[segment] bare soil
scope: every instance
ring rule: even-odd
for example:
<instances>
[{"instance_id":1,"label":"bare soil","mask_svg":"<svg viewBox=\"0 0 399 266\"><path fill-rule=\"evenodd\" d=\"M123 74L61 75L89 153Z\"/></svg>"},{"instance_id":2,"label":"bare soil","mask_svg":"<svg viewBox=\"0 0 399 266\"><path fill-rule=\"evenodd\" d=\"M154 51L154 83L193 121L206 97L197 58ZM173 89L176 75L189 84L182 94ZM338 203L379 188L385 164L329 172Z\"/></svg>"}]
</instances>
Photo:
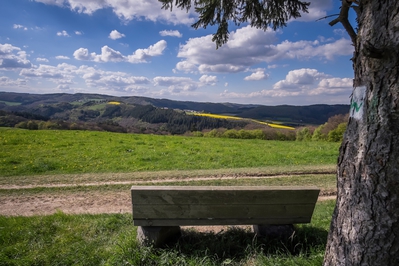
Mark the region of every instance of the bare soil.
<instances>
[{"instance_id":1,"label":"bare soil","mask_svg":"<svg viewBox=\"0 0 399 266\"><path fill-rule=\"evenodd\" d=\"M89 214L110 213L131 213L132 209L130 191L97 191L93 190L88 192L59 192L52 194L44 193L24 195L22 192L15 195L0 195L0 215L11 216L21 216L44 215L52 214L58 211L69 214L80 214L85 213ZM36 186L32 185L24 186L0 186L0 189L23 189L37 187L66 187L77 186L73 184L61 184L53 185L49 184ZM335 199L335 191L322 191L318 200ZM93 183L79 184L79 186L96 186L110 184L123 184L128 182L105 182L101 183ZM194 178L184 181L198 180ZM158 182L155 179L153 183ZM150 182L147 179L146 183ZM160 181L165 183L165 180Z\"/></svg>"}]
</instances>

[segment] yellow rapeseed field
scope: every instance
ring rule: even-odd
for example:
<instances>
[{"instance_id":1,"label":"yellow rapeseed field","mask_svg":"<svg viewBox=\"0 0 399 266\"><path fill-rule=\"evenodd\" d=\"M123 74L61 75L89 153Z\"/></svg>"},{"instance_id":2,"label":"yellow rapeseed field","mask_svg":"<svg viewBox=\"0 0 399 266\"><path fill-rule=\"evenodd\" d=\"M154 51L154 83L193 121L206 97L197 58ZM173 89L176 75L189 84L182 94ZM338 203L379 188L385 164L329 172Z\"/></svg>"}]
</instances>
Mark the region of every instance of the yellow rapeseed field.
<instances>
[{"instance_id":1,"label":"yellow rapeseed field","mask_svg":"<svg viewBox=\"0 0 399 266\"><path fill-rule=\"evenodd\" d=\"M111 102L108 102L108 104L119 105L122 103L114 101L109 101Z\"/></svg>"},{"instance_id":2,"label":"yellow rapeseed field","mask_svg":"<svg viewBox=\"0 0 399 266\"><path fill-rule=\"evenodd\" d=\"M192 113L193 115L200 116L204 116L214 118L224 119L243 120L244 118L237 117L233 116L221 115L206 113ZM264 122L251 119L251 121L256 123L263 124L269 126L273 128L284 129L294 130L295 128L288 126L271 123Z\"/></svg>"}]
</instances>

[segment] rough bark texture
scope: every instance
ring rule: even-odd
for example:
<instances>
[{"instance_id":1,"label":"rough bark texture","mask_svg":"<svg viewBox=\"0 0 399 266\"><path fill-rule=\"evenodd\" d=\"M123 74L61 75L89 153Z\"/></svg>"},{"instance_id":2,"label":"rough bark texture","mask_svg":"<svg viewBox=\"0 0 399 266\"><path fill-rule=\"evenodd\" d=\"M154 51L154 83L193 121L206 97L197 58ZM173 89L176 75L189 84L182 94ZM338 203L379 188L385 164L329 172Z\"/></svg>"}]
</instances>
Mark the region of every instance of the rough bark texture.
<instances>
[{"instance_id":1,"label":"rough bark texture","mask_svg":"<svg viewBox=\"0 0 399 266\"><path fill-rule=\"evenodd\" d=\"M380 1L374 0L360 0L358 33L355 46L354 63L355 76L350 121L340 151L337 173L338 195L327 244L324 265L399 265L399 0L393 0Z\"/></svg>"}]
</instances>

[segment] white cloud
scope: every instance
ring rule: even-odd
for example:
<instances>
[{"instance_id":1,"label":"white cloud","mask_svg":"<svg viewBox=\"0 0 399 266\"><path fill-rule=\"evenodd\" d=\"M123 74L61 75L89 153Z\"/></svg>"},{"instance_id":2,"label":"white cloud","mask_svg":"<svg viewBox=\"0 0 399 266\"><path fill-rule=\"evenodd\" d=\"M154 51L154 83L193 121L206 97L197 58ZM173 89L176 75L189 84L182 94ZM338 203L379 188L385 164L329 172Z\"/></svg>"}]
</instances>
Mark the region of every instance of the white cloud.
<instances>
[{"instance_id":1,"label":"white cloud","mask_svg":"<svg viewBox=\"0 0 399 266\"><path fill-rule=\"evenodd\" d=\"M181 38L183 35L177 30L162 30L164 31L160 31L159 34L162 36L169 36Z\"/></svg>"},{"instance_id":2,"label":"white cloud","mask_svg":"<svg viewBox=\"0 0 399 266\"><path fill-rule=\"evenodd\" d=\"M60 36L69 37L71 36L67 33L68 32L64 30L60 32L57 32L57 36Z\"/></svg>"},{"instance_id":3,"label":"white cloud","mask_svg":"<svg viewBox=\"0 0 399 266\"><path fill-rule=\"evenodd\" d=\"M26 80L24 79L19 79L19 78L15 80L11 79L10 78L5 76L1 76L0 79L0 86L4 88L5 87L12 87L16 86L18 87L22 87L26 86Z\"/></svg>"},{"instance_id":4,"label":"white cloud","mask_svg":"<svg viewBox=\"0 0 399 266\"><path fill-rule=\"evenodd\" d=\"M15 29L22 29L26 31L27 29L28 31L28 28L22 25L18 24L14 24L13 27Z\"/></svg>"},{"instance_id":5,"label":"white cloud","mask_svg":"<svg viewBox=\"0 0 399 266\"><path fill-rule=\"evenodd\" d=\"M48 79L54 82L58 83L67 84L71 83L76 73L77 67L66 63L63 63L56 66L47 65L41 64L39 66L28 69L22 69L19 75L29 78L41 78Z\"/></svg>"},{"instance_id":6,"label":"white cloud","mask_svg":"<svg viewBox=\"0 0 399 266\"><path fill-rule=\"evenodd\" d=\"M333 1L331 0L309 0L306 2L310 2L310 5L308 9L309 13L302 13L302 14L301 18L296 19L299 21L315 21L318 19L325 17L328 13L326 11L331 9L333 6Z\"/></svg>"},{"instance_id":7,"label":"white cloud","mask_svg":"<svg viewBox=\"0 0 399 266\"><path fill-rule=\"evenodd\" d=\"M80 48L76 50L73 54L74 58L78 60L93 60L93 56L90 54L89 53L88 49L84 48Z\"/></svg>"},{"instance_id":8,"label":"white cloud","mask_svg":"<svg viewBox=\"0 0 399 266\"><path fill-rule=\"evenodd\" d=\"M185 94L196 91L199 88L205 86L215 86L218 81L217 76L202 75L197 82L193 79L186 77L163 77L159 76L154 78L153 81L155 86L167 87L167 94ZM164 95L165 91L161 94Z\"/></svg>"},{"instance_id":9,"label":"white cloud","mask_svg":"<svg viewBox=\"0 0 399 266\"><path fill-rule=\"evenodd\" d=\"M217 85L215 84L219 81L218 80L216 76L202 75L199 80L201 84L208 85Z\"/></svg>"},{"instance_id":10,"label":"white cloud","mask_svg":"<svg viewBox=\"0 0 399 266\"><path fill-rule=\"evenodd\" d=\"M57 86L57 90L64 92L70 93L69 92L73 93L73 91L71 90L69 85L67 84L60 84Z\"/></svg>"},{"instance_id":11,"label":"white cloud","mask_svg":"<svg viewBox=\"0 0 399 266\"><path fill-rule=\"evenodd\" d=\"M267 74L265 74L263 70L257 70L257 71L248 76L243 79L247 81L264 80L266 79L270 76Z\"/></svg>"},{"instance_id":12,"label":"white cloud","mask_svg":"<svg viewBox=\"0 0 399 266\"><path fill-rule=\"evenodd\" d=\"M36 61L41 62L49 62L49 60L45 58L36 58Z\"/></svg>"},{"instance_id":13,"label":"white cloud","mask_svg":"<svg viewBox=\"0 0 399 266\"><path fill-rule=\"evenodd\" d=\"M99 55L93 55L93 60L97 62L120 62L125 60L125 57L118 51L114 50L111 48L107 46L103 46L101 49L101 54Z\"/></svg>"},{"instance_id":14,"label":"white cloud","mask_svg":"<svg viewBox=\"0 0 399 266\"><path fill-rule=\"evenodd\" d=\"M83 35L83 32L79 31L75 31L75 34L78 35Z\"/></svg>"},{"instance_id":15,"label":"white cloud","mask_svg":"<svg viewBox=\"0 0 399 266\"><path fill-rule=\"evenodd\" d=\"M153 79L155 85L158 86L167 87L171 93L179 93L183 91L195 91L199 86L198 82L195 81L190 78L184 77L162 77L158 76Z\"/></svg>"},{"instance_id":16,"label":"white cloud","mask_svg":"<svg viewBox=\"0 0 399 266\"><path fill-rule=\"evenodd\" d=\"M230 92L226 90L219 95L225 98L232 98L230 99L239 98L254 99L258 98L293 97L326 96L347 96L352 89L352 79L348 78L337 78L327 74L320 72L315 69L309 69L306 68L302 69L298 69L289 71L284 80L281 80L274 84L273 89L267 89L245 93ZM319 102L329 102L318 97ZM317 98L312 97L313 100Z\"/></svg>"},{"instance_id":17,"label":"white cloud","mask_svg":"<svg viewBox=\"0 0 399 266\"><path fill-rule=\"evenodd\" d=\"M67 60L71 59L67 56L63 56L62 55L54 57L59 60Z\"/></svg>"},{"instance_id":18,"label":"white cloud","mask_svg":"<svg viewBox=\"0 0 399 266\"><path fill-rule=\"evenodd\" d=\"M327 42L322 43L318 40L312 41L300 41L294 42L286 41L276 44L277 39L275 31L269 30L264 31L247 26L239 29L231 33L229 42L216 50L215 45L212 41L212 35L189 39L185 44L180 46L178 56L183 59L177 64L175 70L186 72L215 73L230 73L246 71L251 66L264 62L269 63L284 59L303 60L318 59L332 60L337 56L344 56L353 54L353 47L348 39L330 40L323 40ZM276 66L271 63L271 67Z\"/></svg>"},{"instance_id":19,"label":"white cloud","mask_svg":"<svg viewBox=\"0 0 399 266\"><path fill-rule=\"evenodd\" d=\"M304 88L308 88L312 85L314 85L316 81L319 81L324 78L328 78L331 76L319 72L315 69L299 69L295 70L289 71L284 80L279 81L272 87L276 90L285 90L296 91L301 90Z\"/></svg>"},{"instance_id":20,"label":"white cloud","mask_svg":"<svg viewBox=\"0 0 399 266\"><path fill-rule=\"evenodd\" d=\"M11 70L23 68L31 68L32 66L31 62L27 59L28 56L26 52L21 50L20 48L7 43L5 44L0 44L0 69L9 70Z\"/></svg>"},{"instance_id":21,"label":"white cloud","mask_svg":"<svg viewBox=\"0 0 399 266\"><path fill-rule=\"evenodd\" d=\"M142 63L147 63L152 57L162 55L163 51L166 47L166 41L162 40L152 45L145 49L138 49L131 55L126 56L119 52L107 46L103 46L101 49L101 54L96 54L95 52L89 53L89 50L85 48L80 48L76 50L73 54L74 58L78 60L82 60L100 62L119 62Z\"/></svg>"},{"instance_id":22,"label":"white cloud","mask_svg":"<svg viewBox=\"0 0 399 266\"><path fill-rule=\"evenodd\" d=\"M118 30L114 30L109 34L109 38L114 40L119 39L125 37L125 34L123 34L117 31Z\"/></svg>"},{"instance_id":23,"label":"white cloud","mask_svg":"<svg viewBox=\"0 0 399 266\"><path fill-rule=\"evenodd\" d=\"M110 91L111 90L115 91L136 92L143 92L147 90L147 89L141 85L151 84L148 78L141 76L133 76L129 74L122 72L105 71L86 66L81 66L77 72L85 81L88 87L98 88L98 89Z\"/></svg>"},{"instance_id":24,"label":"white cloud","mask_svg":"<svg viewBox=\"0 0 399 266\"><path fill-rule=\"evenodd\" d=\"M327 78L321 80L316 88L309 92L309 95L328 95L345 94L347 95L352 89L353 91L353 79L347 78Z\"/></svg>"},{"instance_id":25,"label":"white cloud","mask_svg":"<svg viewBox=\"0 0 399 266\"><path fill-rule=\"evenodd\" d=\"M193 15L194 17L193 11L187 12L178 8L174 8L172 13L168 10L161 10L161 3L157 0L84 0L86 1L78 0L35 0L36 2L68 8L79 13L92 14L97 10L110 8L119 19L126 21L130 21L135 19L139 20L143 18L152 21L165 21L174 24L183 24L190 25L194 22Z\"/></svg>"},{"instance_id":26,"label":"white cloud","mask_svg":"<svg viewBox=\"0 0 399 266\"><path fill-rule=\"evenodd\" d=\"M163 55L162 54L167 45L167 43L165 40L161 40L145 49L140 49L136 50L133 54L128 56L128 62L133 63L139 63L148 62L148 61L151 57Z\"/></svg>"}]
</instances>

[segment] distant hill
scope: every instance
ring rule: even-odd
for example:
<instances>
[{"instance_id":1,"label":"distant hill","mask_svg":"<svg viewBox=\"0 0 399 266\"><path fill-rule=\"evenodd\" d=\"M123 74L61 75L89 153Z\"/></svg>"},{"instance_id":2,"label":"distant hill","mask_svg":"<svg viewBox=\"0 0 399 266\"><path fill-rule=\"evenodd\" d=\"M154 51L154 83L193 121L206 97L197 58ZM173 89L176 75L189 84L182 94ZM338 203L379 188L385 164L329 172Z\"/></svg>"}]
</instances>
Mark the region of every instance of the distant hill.
<instances>
[{"instance_id":1,"label":"distant hill","mask_svg":"<svg viewBox=\"0 0 399 266\"><path fill-rule=\"evenodd\" d=\"M312 124L317 125L325 123L329 117L340 114L345 114L349 112L349 105L326 105L322 104L306 106L296 106L288 105L272 106L226 103L218 103L183 101L177 101L166 99L158 99L134 96L126 97L119 97L106 95L81 93L73 94L60 93L50 94L39 94L0 92L0 110L11 112L23 113L45 118L67 121L104 123L104 120L128 127L139 121L147 123L144 127L149 128L148 124L161 123L168 123L172 120L176 121L168 126L178 126L179 123L183 124L190 120L189 130L204 128L211 120L196 118L186 118L184 111L192 111L236 116L264 121L275 121L290 125L301 125ZM218 122L219 124L212 122L213 126L233 127L235 126ZM114 101L122 104L112 105L106 103ZM181 128L180 132L185 129Z\"/></svg>"}]
</instances>

